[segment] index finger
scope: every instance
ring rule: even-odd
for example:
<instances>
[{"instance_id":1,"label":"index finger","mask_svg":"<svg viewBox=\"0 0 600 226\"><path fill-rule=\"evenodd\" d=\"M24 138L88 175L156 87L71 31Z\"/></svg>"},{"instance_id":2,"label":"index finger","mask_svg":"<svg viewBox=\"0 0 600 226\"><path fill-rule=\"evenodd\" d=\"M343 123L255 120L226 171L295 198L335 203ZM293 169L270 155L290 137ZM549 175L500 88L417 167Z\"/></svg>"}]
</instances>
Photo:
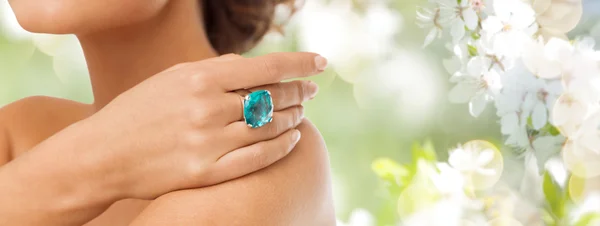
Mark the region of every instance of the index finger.
<instances>
[{"instance_id":1,"label":"index finger","mask_svg":"<svg viewBox=\"0 0 600 226\"><path fill-rule=\"evenodd\" d=\"M224 90L229 91L254 87L264 85L276 83L287 79L305 77L315 75L323 71L327 65L327 60L323 57L315 53L301 52L295 52L293 53L274 53L253 58L245 58L224 62L227 67L219 67L219 72L215 80Z\"/></svg>"}]
</instances>

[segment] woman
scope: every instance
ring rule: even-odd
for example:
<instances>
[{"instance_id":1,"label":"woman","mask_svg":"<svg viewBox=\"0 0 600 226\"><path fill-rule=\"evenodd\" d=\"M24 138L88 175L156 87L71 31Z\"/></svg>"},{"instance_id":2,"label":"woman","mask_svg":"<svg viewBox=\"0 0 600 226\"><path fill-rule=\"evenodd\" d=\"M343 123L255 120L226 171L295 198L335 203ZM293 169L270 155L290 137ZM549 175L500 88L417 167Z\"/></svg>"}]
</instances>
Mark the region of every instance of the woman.
<instances>
[{"instance_id":1,"label":"woman","mask_svg":"<svg viewBox=\"0 0 600 226\"><path fill-rule=\"evenodd\" d=\"M317 86L304 80L279 84L281 80L318 74L326 67L326 59L311 53L280 53L249 59L234 55L216 56L226 53L240 53L254 46L270 26L276 1L242 0L73 0L9 0L20 24L28 31L61 34L76 33L84 50L91 77L95 102L89 105L48 97L31 97L13 103L0 110L0 206L0 225L321 225L335 225L331 197L326 148L316 128L302 116L302 102L315 97ZM245 90L270 90L275 110L271 122L259 128L249 128L244 121L246 107L241 104Z\"/></svg>"}]
</instances>

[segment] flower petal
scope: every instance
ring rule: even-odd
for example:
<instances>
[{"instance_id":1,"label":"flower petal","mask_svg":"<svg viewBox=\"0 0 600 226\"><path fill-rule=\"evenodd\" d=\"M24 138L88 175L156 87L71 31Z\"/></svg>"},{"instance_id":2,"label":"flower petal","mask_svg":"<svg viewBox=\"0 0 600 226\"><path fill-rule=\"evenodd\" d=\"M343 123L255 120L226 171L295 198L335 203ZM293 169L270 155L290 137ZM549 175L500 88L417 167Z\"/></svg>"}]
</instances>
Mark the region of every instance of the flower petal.
<instances>
[{"instance_id":1,"label":"flower petal","mask_svg":"<svg viewBox=\"0 0 600 226\"><path fill-rule=\"evenodd\" d=\"M545 12L551 6L552 0L533 0L532 5L533 8L536 13L537 14L541 14Z\"/></svg>"},{"instance_id":2,"label":"flower petal","mask_svg":"<svg viewBox=\"0 0 600 226\"><path fill-rule=\"evenodd\" d=\"M506 141L505 142L506 145L518 147L522 148L524 147L528 147L529 145L529 138L526 129L524 128L519 127L516 131L509 135Z\"/></svg>"},{"instance_id":3,"label":"flower petal","mask_svg":"<svg viewBox=\"0 0 600 226\"><path fill-rule=\"evenodd\" d=\"M468 58L469 54L468 55L468 50L466 45L462 45L458 44L456 46L455 44L452 50L455 55L460 59L461 59L461 61Z\"/></svg>"},{"instance_id":4,"label":"flower petal","mask_svg":"<svg viewBox=\"0 0 600 226\"><path fill-rule=\"evenodd\" d=\"M478 78L486 71L485 69L485 65L490 61L485 59L486 58L479 56L477 56L470 59L467 65L467 71L469 75L473 77Z\"/></svg>"},{"instance_id":5,"label":"flower petal","mask_svg":"<svg viewBox=\"0 0 600 226\"><path fill-rule=\"evenodd\" d=\"M476 29L479 22L479 18L477 14L473 8L469 7L467 9L463 11L463 18L468 29L470 30L474 30Z\"/></svg>"},{"instance_id":6,"label":"flower petal","mask_svg":"<svg viewBox=\"0 0 600 226\"><path fill-rule=\"evenodd\" d=\"M550 60L561 62L565 61L567 57L568 57L572 56L573 48L569 41L567 40L562 39L558 38L550 38L544 47L544 55Z\"/></svg>"},{"instance_id":7,"label":"flower petal","mask_svg":"<svg viewBox=\"0 0 600 226\"><path fill-rule=\"evenodd\" d=\"M565 32L560 31L551 29L552 28L540 28L539 31L540 36L544 38L544 40L549 40L553 38L555 38L565 40L569 40L569 39Z\"/></svg>"},{"instance_id":8,"label":"flower petal","mask_svg":"<svg viewBox=\"0 0 600 226\"><path fill-rule=\"evenodd\" d=\"M483 30L491 34L494 34L501 31L502 30L504 26L502 20L499 18L495 16L489 16L482 22L482 26Z\"/></svg>"},{"instance_id":9,"label":"flower petal","mask_svg":"<svg viewBox=\"0 0 600 226\"><path fill-rule=\"evenodd\" d=\"M544 12L543 14L538 16L537 19L542 28L548 28L566 33L572 30L578 24L581 19L583 12L582 1L577 1L555 0L552 4L549 9Z\"/></svg>"},{"instance_id":10,"label":"flower petal","mask_svg":"<svg viewBox=\"0 0 600 226\"><path fill-rule=\"evenodd\" d=\"M588 149L572 141L568 141L563 147L561 152L565 165L573 175L582 178L591 178L595 177L600 176L600 155L594 153Z\"/></svg>"},{"instance_id":11,"label":"flower petal","mask_svg":"<svg viewBox=\"0 0 600 226\"><path fill-rule=\"evenodd\" d=\"M584 133L582 137L578 139L578 143L584 147L590 150L594 153L598 155L600 158L600 131L597 130L590 133Z\"/></svg>"},{"instance_id":12,"label":"flower petal","mask_svg":"<svg viewBox=\"0 0 600 226\"><path fill-rule=\"evenodd\" d=\"M468 153L464 150L459 147L460 148L458 148L454 150L449 153L448 162L450 165L456 168L466 164L469 164L470 160L470 157Z\"/></svg>"},{"instance_id":13,"label":"flower petal","mask_svg":"<svg viewBox=\"0 0 600 226\"><path fill-rule=\"evenodd\" d=\"M462 20L458 19L457 19L452 26L451 30L450 32L454 43L458 43L464 36L466 31L465 30L465 24Z\"/></svg>"},{"instance_id":14,"label":"flower petal","mask_svg":"<svg viewBox=\"0 0 600 226\"><path fill-rule=\"evenodd\" d=\"M522 104L522 111L525 115L529 115L533 110L537 102L538 102L536 93L530 92L525 96L525 98Z\"/></svg>"},{"instance_id":15,"label":"flower petal","mask_svg":"<svg viewBox=\"0 0 600 226\"><path fill-rule=\"evenodd\" d=\"M438 29L435 27L431 29L431 30L426 37L424 42L423 47L426 47L432 43L438 35Z\"/></svg>"},{"instance_id":16,"label":"flower petal","mask_svg":"<svg viewBox=\"0 0 600 226\"><path fill-rule=\"evenodd\" d=\"M492 176L496 175L496 173L494 169L481 168L477 168L476 171L478 174L486 176Z\"/></svg>"},{"instance_id":17,"label":"flower petal","mask_svg":"<svg viewBox=\"0 0 600 226\"><path fill-rule=\"evenodd\" d=\"M539 130L544 127L547 123L548 115L546 107L543 102L539 101L538 101L534 107L531 116L533 127L535 130Z\"/></svg>"},{"instance_id":18,"label":"flower petal","mask_svg":"<svg viewBox=\"0 0 600 226\"><path fill-rule=\"evenodd\" d=\"M600 100L600 91L594 85L593 79L575 79L570 81L570 84L568 85L568 89L575 99L577 99L585 103L598 103Z\"/></svg>"},{"instance_id":19,"label":"flower petal","mask_svg":"<svg viewBox=\"0 0 600 226\"><path fill-rule=\"evenodd\" d=\"M494 0L493 2L494 12L498 17L504 20L508 20L512 14L513 13L513 9L515 5L515 0Z\"/></svg>"},{"instance_id":20,"label":"flower petal","mask_svg":"<svg viewBox=\"0 0 600 226\"><path fill-rule=\"evenodd\" d=\"M494 151L489 149L486 149L479 153L479 154L476 161L479 166L484 166L486 165L493 160L494 156Z\"/></svg>"},{"instance_id":21,"label":"flower petal","mask_svg":"<svg viewBox=\"0 0 600 226\"><path fill-rule=\"evenodd\" d=\"M505 135L508 135L514 132L519 126L519 119L517 113L511 113L501 117L500 123L501 125L501 133Z\"/></svg>"},{"instance_id":22,"label":"flower petal","mask_svg":"<svg viewBox=\"0 0 600 226\"><path fill-rule=\"evenodd\" d=\"M477 117L485 110L487 103L487 99L486 101L485 95L478 95L471 99L471 100L469 103L469 111L472 116Z\"/></svg>"},{"instance_id":23,"label":"flower petal","mask_svg":"<svg viewBox=\"0 0 600 226\"><path fill-rule=\"evenodd\" d=\"M526 45L522 56L523 63L526 65L530 72L542 78L551 79L559 77L561 72L561 66L559 62L549 60L547 56L544 53L544 45L538 41L534 41Z\"/></svg>"},{"instance_id":24,"label":"flower petal","mask_svg":"<svg viewBox=\"0 0 600 226\"><path fill-rule=\"evenodd\" d=\"M564 136L569 137L575 135L588 112L588 106L585 104L574 98L570 94L566 93L558 98L554 105L552 114L553 118L552 121Z\"/></svg>"},{"instance_id":25,"label":"flower petal","mask_svg":"<svg viewBox=\"0 0 600 226\"><path fill-rule=\"evenodd\" d=\"M449 93L448 97L450 102L455 103L466 103L475 95L478 90L478 88L475 84L468 82L461 82L457 84L456 84L452 90Z\"/></svg>"},{"instance_id":26,"label":"flower petal","mask_svg":"<svg viewBox=\"0 0 600 226\"><path fill-rule=\"evenodd\" d=\"M556 156L556 154L560 153L562 146L566 139L562 136L542 136L536 138L532 143L532 147L534 152L535 158L536 156L538 166L542 169L548 160Z\"/></svg>"},{"instance_id":27,"label":"flower petal","mask_svg":"<svg viewBox=\"0 0 600 226\"><path fill-rule=\"evenodd\" d=\"M485 81L487 89L495 95L497 95L500 91L502 87L502 83L500 74L495 70L493 68L492 70L484 72L483 79Z\"/></svg>"}]
</instances>

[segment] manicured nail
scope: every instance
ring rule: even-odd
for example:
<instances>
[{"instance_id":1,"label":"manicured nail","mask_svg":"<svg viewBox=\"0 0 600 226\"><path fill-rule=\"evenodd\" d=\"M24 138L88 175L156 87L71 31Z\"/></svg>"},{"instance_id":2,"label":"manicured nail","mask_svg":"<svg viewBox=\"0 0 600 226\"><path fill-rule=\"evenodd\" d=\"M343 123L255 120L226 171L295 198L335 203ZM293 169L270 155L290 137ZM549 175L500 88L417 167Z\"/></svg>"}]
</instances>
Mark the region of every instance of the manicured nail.
<instances>
[{"instance_id":1,"label":"manicured nail","mask_svg":"<svg viewBox=\"0 0 600 226\"><path fill-rule=\"evenodd\" d=\"M298 124L302 122L302 121L305 117L304 112L304 108L303 106L299 106L299 111L298 109L299 113L298 115L299 117Z\"/></svg>"},{"instance_id":2,"label":"manicured nail","mask_svg":"<svg viewBox=\"0 0 600 226\"><path fill-rule=\"evenodd\" d=\"M300 140L301 136L301 134L299 130L295 129L294 130L292 133L292 137L293 141L294 144L298 142Z\"/></svg>"},{"instance_id":3,"label":"manicured nail","mask_svg":"<svg viewBox=\"0 0 600 226\"><path fill-rule=\"evenodd\" d=\"M319 88L317 84L311 81L308 81L307 87L307 91L309 99L310 100L314 99L316 95L318 92Z\"/></svg>"},{"instance_id":4,"label":"manicured nail","mask_svg":"<svg viewBox=\"0 0 600 226\"><path fill-rule=\"evenodd\" d=\"M314 60L315 60L315 65L318 71L323 71L327 68L328 62L325 58L319 55L317 56L316 56Z\"/></svg>"}]
</instances>

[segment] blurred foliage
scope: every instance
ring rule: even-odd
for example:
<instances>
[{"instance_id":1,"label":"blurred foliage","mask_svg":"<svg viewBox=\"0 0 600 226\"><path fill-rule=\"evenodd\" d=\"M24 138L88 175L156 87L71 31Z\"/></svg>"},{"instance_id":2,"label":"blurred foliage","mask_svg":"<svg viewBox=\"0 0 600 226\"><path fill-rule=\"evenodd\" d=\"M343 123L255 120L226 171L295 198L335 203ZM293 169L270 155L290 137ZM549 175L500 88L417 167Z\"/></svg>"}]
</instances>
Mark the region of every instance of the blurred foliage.
<instances>
[{"instance_id":1,"label":"blurred foliage","mask_svg":"<svg viewBox=\"0 0 600 226\"><path fill-rule=\"evenodd\" d=\"M406 164L400 164L389 158L379 158L372 162L372 169L379 178L383 181L383 185L386 190L386 203L382 204L377 212L373 212L378 221L378 225L392 225L398 221L398 198L407 187L413 182L413 178L418 172L417 165L419 161L425 161L431 163L437 162L437 158L435 150L431 141L427 141L422 145L418 143L413 143L411 150L412 160ZM409 212L413 212L417 207L417 203L404 203L402 204L409 207ZM435 194L425 194L429 196L423 198L430 199L435 198ZM414 197L414 201L421 202L424 200Z\"/></svg>"}]
</instances>

